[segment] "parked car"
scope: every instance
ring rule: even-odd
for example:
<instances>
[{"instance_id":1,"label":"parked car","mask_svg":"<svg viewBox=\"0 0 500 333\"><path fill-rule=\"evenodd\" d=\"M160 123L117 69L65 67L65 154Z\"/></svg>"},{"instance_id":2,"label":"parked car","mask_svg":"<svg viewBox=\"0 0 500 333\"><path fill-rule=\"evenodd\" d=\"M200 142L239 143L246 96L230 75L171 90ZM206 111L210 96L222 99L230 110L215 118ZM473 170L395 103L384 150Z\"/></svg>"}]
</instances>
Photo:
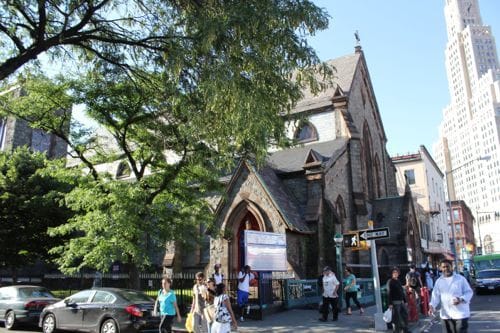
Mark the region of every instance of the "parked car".
<instances>
[{"instance_id":1,"label":"parked car","mask_svg":"<svg viewBox=\"0 0 500 333\"><path fill-rule=\"evenodd\" d=\"M30 285L14 285L14 286L0 287L0 321L4 322L6 328L9 330L15 328L19 323L38 324L40 314L45 306L60 301L49 290L43 287Z\"/></svg>"},{"instance_id":2,"label":"parked car","mask_svg":"<svg viewBox=\"0 0 500 333\"><path fill-rule=\"evenodd\" d=\"M154 300L140 291L114 288L94 288L81 291L45 308L40 316L39 325L45 333L53 333L56 329L85 332L112 333L158 332L160 318L153 316Z\"/></svg>"},{"instance_id":3,"label":"parked car","mask_svg":"<svg viewBox=\"0 0 500 333\"><path fill-rule=\"evenodd\" d=\"M496 292L500 291L500 269L488 269L480 271L476 274L474 285L476 292L479 295L486 292Z\"/></svg>"}]
</instances>

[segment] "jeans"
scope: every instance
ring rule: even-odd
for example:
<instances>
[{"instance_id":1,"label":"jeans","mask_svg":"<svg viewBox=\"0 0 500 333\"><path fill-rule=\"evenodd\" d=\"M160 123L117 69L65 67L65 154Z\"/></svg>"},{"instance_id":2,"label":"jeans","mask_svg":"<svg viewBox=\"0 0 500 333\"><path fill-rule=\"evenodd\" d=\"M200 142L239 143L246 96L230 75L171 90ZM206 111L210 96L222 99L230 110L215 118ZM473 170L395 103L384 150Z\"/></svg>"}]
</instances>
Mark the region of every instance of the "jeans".
<instances>
[{"instance_id":1,"label":"jeans","mask_svg":"<svg viewBox=\"0 0 500 333\"><path fill-rule=\"evenodd\" d=\"M337 304L338 304L338 297L333 298L329 297L323 297L322 312L323 319L327 320L329 312L329 307L331 304L333 315L333 320L337 320L338 318L338 312L339 312Z\"/></svg>"},{"instance_id":2,"label":"jeans","mask_svg":"<svg viewBox=\"0 0 500 333\"><path fill-rule=\"evenodd\" d=\"M173 315L162 315L159 327L159 333L170 333L172 332L172 328L173 320L175 316Z\"/></svg>"},{"instance_id":3,"label":"jeans","mask_svg":"<svg viewBox=\"0 0 500 333\"><path fill-rule=\"evenodd\" d=\"M463 318L465 319L456 319L458 320L450 319L442 319L442 332L445 333L467 333L468 329L468 318Z\"/></svg>"},{"instance_id":4,"label":"jeans","mask_svg":"<svg viewBox=\"0 0 500 333\"><path fill-rule=\"evenodd\" d=\"M346 307L349 308L350 308L350 301L351 297L353 301L358 307L358 309L361 309L361 305L357 298L357 292L355 291L353 292L346 292Z\"/></svg>"},{"instance_id":5,"label":"jeans","mask_svg":"<svg viewBox=\"0 0 500 333\"><path fill-rule=\"evenodd\" d=\"M405 304L401 302L397 304L393 304L393 309L392 320L393 326L394 324L395 332L401 332L399 331L408 332L408 311Z\"/></svg>"}]
</instances>

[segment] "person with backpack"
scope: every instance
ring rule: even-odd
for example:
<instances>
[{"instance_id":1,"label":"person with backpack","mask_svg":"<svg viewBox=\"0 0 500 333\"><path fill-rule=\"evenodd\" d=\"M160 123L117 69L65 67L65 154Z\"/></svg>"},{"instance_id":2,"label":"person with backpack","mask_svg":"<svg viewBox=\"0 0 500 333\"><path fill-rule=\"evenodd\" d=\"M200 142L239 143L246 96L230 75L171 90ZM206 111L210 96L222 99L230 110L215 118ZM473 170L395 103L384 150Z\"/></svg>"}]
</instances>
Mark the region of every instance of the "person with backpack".
<instances>
[{"instance_id":1,"label":"person with backpack","mask_svg":"<svg viewBox=\"0 0 500 333\"><path fill-rule=\"evenodd\" d=\"M413 293L417 302L417 306L418 308L418 303L420 299L420 288L423 286L421 278L421 274L416 270L416 265L411 263L410 267L410 271L406 274L405 280L406 278L406 285L411 293Z\"/></svg>"},{"instance_id":2,"label":"person with backpack","mask_svg":"<svg viewBox=\"0 0 500 333\"><path fill-rule=\"evenodd\" d=\"M236 331L238 327L236 319L232 309L231 304L229 297L226 293L226 289L224 283L216 285L216 296L214 300L215 312L215 319L212 326L211 331L213 333L230 333L232 324Z\"/></svg>"}]
</instances>

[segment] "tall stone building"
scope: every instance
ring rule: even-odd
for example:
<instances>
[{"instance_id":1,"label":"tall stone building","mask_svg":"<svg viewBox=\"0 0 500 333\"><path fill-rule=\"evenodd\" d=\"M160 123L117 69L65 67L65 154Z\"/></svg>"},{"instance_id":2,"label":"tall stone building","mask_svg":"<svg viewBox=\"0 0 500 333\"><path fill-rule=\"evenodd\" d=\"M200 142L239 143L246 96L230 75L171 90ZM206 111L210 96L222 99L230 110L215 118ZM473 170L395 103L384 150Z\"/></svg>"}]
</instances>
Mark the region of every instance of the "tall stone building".
<instances>
[{"instance_id":1,"label":"tall stone building","mask_svg":"<svg viewBox=\"0 0 500 333\"><path fill-rule=\"evenodd\" d=\"M175 251L175 247L168 247L164 265L179 269L206 269L211 274L210 268L216 263L222 264L223 272L236 273L245 262L243 254L245 250L243 239L244 229L286 234L288 273L298 278L317 277L325 264L335 266L336 251L333 235L354 230L368 229L368 220L374 220L374 227L389 226L391 235L388 239L377 241L379 264L385 268L396 264L407 265L410 260L419 264L422 260L419 231L415 218L415 211L409 191L403 196L398 196L395 175L395 169L386 150L386 136L363 52L358 45L355 53L330 61L336 69L335 85L315 96L307 93L294 109L287 127L289 137L297 140L300 144L293 148L271 152L264 166L259 168L246 161L242 161L226 183L226 190L214 210L216 232L211 235L209 253L202 248L188 259ZM369 251L343 250L343 263L348 265L357 264L369 268ZM371 276L371 270L363 276Z\"/></svg>"},{"instance_id":2,"label":"tall stone building","mask_svg":"<svg viewBox=\"0 0 500 333\"><path fill-rule=\"evenodd\" d=\"M477 240L475 244L481 244L491 252L500 252L500 70L495 40L490 27L482 24L478 0L445 0L445 12L448 40L445 52L445 59L451 102L443 111L443 119L439 129L439 140L434 147L434 156L441 169L445 171L448 179L448 192L450 200L463 200L470 208L479 224L482 241Z\"/></svg>"},{"instance_id":3,"label":"tall stone building","mask_svg":"<svg viewBox=\"0 0 500 333\"><path fill-rule=\"evenodd\" d=\"M48 158L61 158L66 156L67 152L67 144L62 140L56 136L39 129L33 128L24 120L10 116L4 118L0 117L0 151L9 151L22 146L26 146L30 148L34 151L45 152ZM22 90L18 87L14 87L11 89L1 92L1 94L21 94ZM60 111L64 113L69 111Z\"/></svg>"}]
</instances>

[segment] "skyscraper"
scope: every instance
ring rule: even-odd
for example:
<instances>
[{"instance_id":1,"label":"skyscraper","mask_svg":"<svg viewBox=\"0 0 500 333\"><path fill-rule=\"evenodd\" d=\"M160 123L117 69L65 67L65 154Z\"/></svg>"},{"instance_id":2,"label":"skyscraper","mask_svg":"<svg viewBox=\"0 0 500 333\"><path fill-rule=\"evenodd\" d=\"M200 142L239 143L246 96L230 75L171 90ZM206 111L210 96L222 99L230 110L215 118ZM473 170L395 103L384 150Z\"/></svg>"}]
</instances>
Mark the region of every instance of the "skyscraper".
<instances>
[{"instance_id":1,"label":"skyscraper","mask_svg":"<svg viewBox=\"0 0 500 333\"><path fill-rule=\"evenodd\" d=\"M434 146L434 157L441 169L445 171L448 182L447 186L450 200L464 200L475 216L477 245L483 247L483 253L500 252L500 70L495 40L490 27L482 23L478 0L445 0L445 15L448 40L445 52L445 59L450 95L450 103L443 111L443 118L439 130L439 140Z\"/></svg>"}]
</instances>

